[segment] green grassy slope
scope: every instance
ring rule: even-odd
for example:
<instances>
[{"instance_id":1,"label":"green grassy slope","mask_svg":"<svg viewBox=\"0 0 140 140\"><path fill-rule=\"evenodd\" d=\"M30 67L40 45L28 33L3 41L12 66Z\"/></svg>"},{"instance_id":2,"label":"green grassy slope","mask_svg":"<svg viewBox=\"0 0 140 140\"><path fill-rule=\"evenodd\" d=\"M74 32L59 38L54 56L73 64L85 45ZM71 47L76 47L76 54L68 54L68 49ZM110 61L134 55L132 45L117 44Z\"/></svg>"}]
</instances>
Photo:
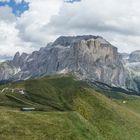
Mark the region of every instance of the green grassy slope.
<instances>
[{"instance_id":1,"label":"green grassy slope","mask_svg":"<svg viewBox=\"0 0 140 140\"><path fill-rule=\"evenodd\" d=\"M74 112L65 112L41 113L40 112L28 113L20 112L16 111L6 110L1 109L0 124L0 139L5 140L35 140L58 140L56 139L65 140L86 140L94 138L98 140L100 138L97 133L95 129L82 118L81 118ZM72 122L75 121L74 123Z\"/></svg>"},{"instance_id":2,"label":"green grassy slope","mask_svg":"<svg viewBox=\"0 0 140 140\"><path fill-rule=\"evenodd\" d=\"M140 140L140 133L140 98L136 96L132 96L121 93L106 91L98 90L95 88L90 87L87 83L80 81L75 80L73 76L51 76L35 80L31 80L0 86L0 90L3 91L0 95L0 134L0 139L7 140L23 139L48 140L113 140ZM22 107L35 107L37 111L33 112L21 112L20 109ZM18 89L23 89L25 94L19 94ZM15 92L11 90L16 89Z\"/></svg>"}]
</instances>

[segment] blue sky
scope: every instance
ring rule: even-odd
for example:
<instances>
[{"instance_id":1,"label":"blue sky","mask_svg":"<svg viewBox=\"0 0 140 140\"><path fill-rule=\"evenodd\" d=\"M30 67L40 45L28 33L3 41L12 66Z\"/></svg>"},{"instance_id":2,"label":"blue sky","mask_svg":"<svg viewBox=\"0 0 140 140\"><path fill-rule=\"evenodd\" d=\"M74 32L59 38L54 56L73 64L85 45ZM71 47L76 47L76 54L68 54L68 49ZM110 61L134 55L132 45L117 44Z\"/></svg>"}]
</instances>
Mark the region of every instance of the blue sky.
<instances>
[{"instance_id":1,"label":"blue sky","mask_svg":"<svg viewBox=\"0 0 140 140\"><path fill-rule=\"evenodd\" d=\"M15 0L11 0L8 2L0 2L0 6L6 6L6 5L12 8L13 15L14 13L16 16L20 16L23 12L29 9L29 3L28 3L23 0L22 1L21 3L16 3Z\"/></svg>"}]
</instances>

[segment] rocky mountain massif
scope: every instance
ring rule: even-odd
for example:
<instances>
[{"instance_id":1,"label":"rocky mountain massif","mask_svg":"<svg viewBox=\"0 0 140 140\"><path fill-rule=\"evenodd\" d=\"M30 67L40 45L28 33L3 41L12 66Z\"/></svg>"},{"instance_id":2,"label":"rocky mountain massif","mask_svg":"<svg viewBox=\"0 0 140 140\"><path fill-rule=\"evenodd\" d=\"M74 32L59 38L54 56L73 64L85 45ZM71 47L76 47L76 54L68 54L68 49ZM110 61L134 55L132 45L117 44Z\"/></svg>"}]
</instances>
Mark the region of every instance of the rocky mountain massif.
<instances>
[{"instance_id":1,"label":"rocky mountain massif","mask_svg":"<svg viewBox=\"0 0 140 140\"><path fill-rule=\"evenodd\" d=\"M124 60L122 56L118 53L117 48L113 46L108 42L104 39L102 37L89 35L90 36L62 36L57 39L52 43L48 44L46 48L42 48L38 51L35 51L31 54L22 53L21 56L19 52L14 56L13 60L4 62L0 64L0 81L7 80L23 80L27 79L41 76L45 75L61 73L74 73L78 77L83 80L88 80L92 82L98 81L114 87L119 87L130 90L138 91L137 83L130 72L129 67L126 65L131 62L140 61L136 54L131 54L129 60Z\"/></svg>"},{"instance_id":2,"label":"rocky mountain massif","mask_svg":"<svg viewBox=\"0 0 140 140\"><path fill-rule=\"evenodd\" d=\"M133 80L134 78L134 80L137 84L140 91L140 51L138 50L139 51L135 51L130 54L122 54L123 62L123 64L126 70L127 69L129 71L129 75L130 75Z\"/></svg>"}]
</instances>

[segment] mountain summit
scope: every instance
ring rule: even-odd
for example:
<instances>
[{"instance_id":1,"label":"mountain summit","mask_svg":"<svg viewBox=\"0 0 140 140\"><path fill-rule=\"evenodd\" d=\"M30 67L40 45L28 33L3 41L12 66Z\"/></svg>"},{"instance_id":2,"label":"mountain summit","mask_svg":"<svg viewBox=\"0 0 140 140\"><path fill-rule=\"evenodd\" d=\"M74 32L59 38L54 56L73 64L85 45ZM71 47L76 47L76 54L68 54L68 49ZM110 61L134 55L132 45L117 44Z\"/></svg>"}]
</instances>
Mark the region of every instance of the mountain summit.
<instances>
[{"instance_id":1,"label":"mountain summit","mask_svg":"<svg viewBox=\"0 0 140 140\"><path fill-rule=\"evenodd\" d=\"M47 45L47 47L43 48L42 47L39 51L35 51L31 54L27 54L25 53L21 54L17 53L16 54L13 60L2 63L0 67L0 80L23 80L31 78L39 77L40 76L61 73L73 73L78 77L83 80L88 80L92 82L98 81L109 85L115 87L120 87L126 89L131 89L137 91L137 85L129 75L129 72L125 69L121 60L120 54L118 52L117 48L113 46L106 40L99 36L86 35L84 36L62 36L57 39L52 43Z\"/></svg>"}]
</instances>

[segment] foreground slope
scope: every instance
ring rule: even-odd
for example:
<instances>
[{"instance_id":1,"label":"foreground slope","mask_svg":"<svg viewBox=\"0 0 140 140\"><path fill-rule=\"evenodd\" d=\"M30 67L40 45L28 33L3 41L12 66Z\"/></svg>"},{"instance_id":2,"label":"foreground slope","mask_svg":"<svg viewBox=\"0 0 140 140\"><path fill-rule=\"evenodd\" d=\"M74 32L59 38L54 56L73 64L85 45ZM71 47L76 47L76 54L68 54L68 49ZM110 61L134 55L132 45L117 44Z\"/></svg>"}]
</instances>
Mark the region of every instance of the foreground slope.
<instances>
[{"instance_id":1,"label":"foreground slope","mask_svg":"<svg viewBox=\"0 0 140 140\"><path fill-rule=\"evenodd\" d=\"M78 81L72 76L48 76L48 77L20 82L4 85L0 87L1 92L0 95L0 125L0 139L6 140L17 139L27 139L60 140L113 140L129 140L127 139L136 140L140 139L139 131L140 133L140 114L139 110L140 106L140 97L127 95L123 93L107 91L96 88L98 87L93 87L89 86L86 82ZM37 109L33 112L21 112L20 109L22 107L33 107Z\"/></svg>"}]
</instances>

